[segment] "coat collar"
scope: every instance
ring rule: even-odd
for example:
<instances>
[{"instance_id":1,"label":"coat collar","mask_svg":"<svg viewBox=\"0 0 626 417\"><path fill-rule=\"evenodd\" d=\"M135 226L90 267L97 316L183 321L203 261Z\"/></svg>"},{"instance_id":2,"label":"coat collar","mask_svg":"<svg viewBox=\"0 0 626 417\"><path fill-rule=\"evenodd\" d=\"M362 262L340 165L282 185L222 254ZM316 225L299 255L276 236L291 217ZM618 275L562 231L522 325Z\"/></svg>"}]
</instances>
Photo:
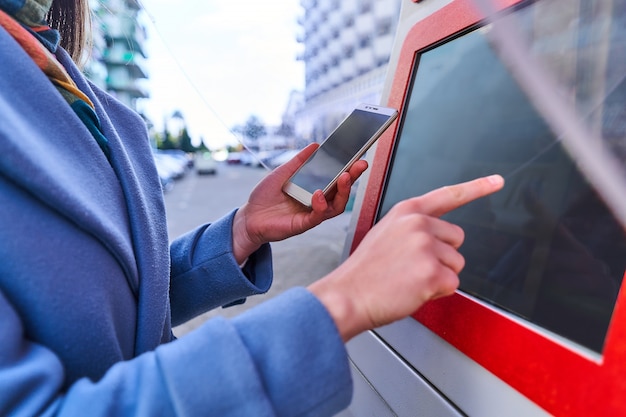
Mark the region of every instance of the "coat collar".
<instances>
[{"instance_id":1,"label":"coat collar","mask_svg":"<svg viewBox=\"0 0 626 417\"><path fill-rule=\"evenodd\" d=\"M136 354L152 349L170 337L168 289L169 285L169 249L162 196L143 122L139 116L131 117L131 111L102 92L93 89L61 48L57 56L77 83L78 87L93 100L104 133L111 146L111 164L106 158L89 132L42 72L0 27L0 134L2 150L0 157L0 175L5 175L52 209L101 242L116 258L126 273L129 284L138 298L138 312Z\"/></svg>"}]
</instances>

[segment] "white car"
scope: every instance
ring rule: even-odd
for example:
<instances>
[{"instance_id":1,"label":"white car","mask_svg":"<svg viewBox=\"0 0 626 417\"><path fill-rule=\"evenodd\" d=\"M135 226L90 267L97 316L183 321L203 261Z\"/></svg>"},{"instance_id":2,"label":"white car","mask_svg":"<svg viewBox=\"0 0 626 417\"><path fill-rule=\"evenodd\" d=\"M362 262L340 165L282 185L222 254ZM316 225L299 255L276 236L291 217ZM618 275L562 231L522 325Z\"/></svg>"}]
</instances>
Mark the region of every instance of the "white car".
<instances>
[{"instance_id":1,"label":"white car","mask_svg":"<svg viewBox=\"0 0 626 417\"><path fill-rule=\"evenodd\" d=\"M210 152L196 152L195 157L194 164L197 174L202 175L206 174L215 175L217 172L217 163Z\"/></svg>"},{"instance_id":2,"label":"white car","mask_svg":"<svg viewBox=\"0 0 626 417\"><path fill-rule=\"evenodd\" d=\"M300 150L290 149L291 150L286 150L272 158L267 161L266 162L269 168L273 169L281 165L290 160L301 151Z\"/></svg>"}]
</instances>

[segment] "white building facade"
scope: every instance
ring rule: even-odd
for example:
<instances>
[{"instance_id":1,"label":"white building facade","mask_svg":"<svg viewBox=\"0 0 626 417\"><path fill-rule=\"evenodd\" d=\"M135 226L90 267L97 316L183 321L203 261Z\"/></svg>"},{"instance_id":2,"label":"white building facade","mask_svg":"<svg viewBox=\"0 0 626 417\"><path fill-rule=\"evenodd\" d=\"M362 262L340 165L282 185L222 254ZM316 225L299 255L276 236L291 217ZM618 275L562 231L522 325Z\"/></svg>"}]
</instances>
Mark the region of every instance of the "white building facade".
<instances>
[{"instance_id":1,"label":"white building facade","mask_svg":"<svg viewBox=\"0 0 626 417\"><path fill-rule=\"evenodd\" d=\"M304 44L304 52L300 58L305 62L305 86L303 107L297 112L296 136L310 142L323 140L357 104L361 102L379 104L400 10L400 0L300 0L305 13L300 20L303 32L299 40Z\"/></svg>"},{"instance_id":2,"label":"white building facade","mask_svg":"<svg viewBox=\"0 0 626 417\"><path fill-rule=\"evenodd\" d=\"M144 49L146 38L146 32L145 28L138 19L141 9L141 3L136 0L101 0L90 2L93 22L92 28L93 46L91 59L87 66L86 71L87 76L131 108L137 110L137 100L150 97L147 88L146 55Z\"/></svg>"}]
</instances>

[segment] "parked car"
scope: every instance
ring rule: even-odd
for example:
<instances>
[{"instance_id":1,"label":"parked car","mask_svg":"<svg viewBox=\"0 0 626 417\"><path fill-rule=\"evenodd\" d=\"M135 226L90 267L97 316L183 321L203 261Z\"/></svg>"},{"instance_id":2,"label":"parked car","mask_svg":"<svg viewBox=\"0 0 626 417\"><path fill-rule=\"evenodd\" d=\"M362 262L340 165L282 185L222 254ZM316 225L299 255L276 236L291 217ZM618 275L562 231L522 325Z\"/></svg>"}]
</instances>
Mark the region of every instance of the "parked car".
<instances>
[{"instance_id":1,"label":"parked car","mask_svg":"<svg viewBox=\"0 0 626 417\"><path fill-rule=\"evenodd\" d=\"M188 153L178 149L167 149L163 150L158 150L159 153L168 155L172 157L189 168L192 168L194 164L194 159L193 154Z\"/></svg>"},{"instance_id":2,"label":"parked car","mask_svg":"<svg viewBox=\"0 0 626 417\"><path fill-rule=\"evenodd\" d=\"M187 164L182 162L180 159L157 150L153 152L156 164L166 171L167 169L175 180L182 178L185 174L187 169Z\"/></svg>"},{"instance_id":3,"label":"parked car","mask_svg":"<svg viewBox=\"0 0 626 417\"><path fill-rule=\"evenodd\" d=\"M232 165L245 163L245 158L243 150L242 152L229 152L228 156L226 160L227 164L232 164Z\"/></svg>"},{"instance_id":4,"label":"parked car","mask_svg":"<svg viewBox=\"0 0 626 417\"><path fill-rule=\"evenodd\" d=\"M279 150L271 150L261 151L251 155L252 157L249 165L255 167L269 167L269 163L272 159L286 151L283 149Z\"/></svg>"},{"instance_id":5,"label":"parked car","mask_svg":"<svg viewBox=\"0 0 626 417\"><path fill-rule=\"evenodd\" d=\"M206 175L204 174L215 175L217 172L217 163L214 159L212 153L206 151L204 152L198 152L195 154L194 161L195 168L198 175Z\"/></svg>"},{"instance_id":6,"label":"parked car","mask_svg":"<svg viewBox=\"0 0 626 417\"><path fill-rule=\"evenodd\" d=\"M163 191L164 192L168 192L173 188L174 184L174 179L170 171L164 168L162 164L157 163L156 166L159 177Z\"/></svg>"},{"instance_id":7,"label":"parked car","mask_svg":"<svg viewBox=\"0 0 626 417\"><path fill-rule=\"evenodd\" d=\"M290 149L291 150L286 150L275 156L267 161L267 164L269 168L273 169L279 166L293 158L297 154L301 151L300 150Z\"/></svg>"}]
</instances>

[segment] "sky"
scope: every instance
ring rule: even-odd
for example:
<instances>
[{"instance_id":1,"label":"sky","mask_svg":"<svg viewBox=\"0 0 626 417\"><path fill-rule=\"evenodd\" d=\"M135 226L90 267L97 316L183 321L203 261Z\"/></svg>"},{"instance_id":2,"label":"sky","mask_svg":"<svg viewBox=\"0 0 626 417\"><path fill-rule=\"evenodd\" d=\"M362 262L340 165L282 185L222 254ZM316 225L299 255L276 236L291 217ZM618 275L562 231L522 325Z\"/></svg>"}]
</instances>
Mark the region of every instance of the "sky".
<instances>
[{"instance_id":1,"label":"sky","mask_svg":"<svg viewBox=\"0 0 626 417\"><path fill-rule=\"evenodd\" d=\"M303 48L295 39L301 31L296 19L303 13L298 0L278 0L261 2L257 0L141 0L145 10L143 18L148 34L147 49L150 100L143 100L139 106L153 121L158 129L177 109L182 113L191 136L195 141L202 137L208 146L215 147L237 142L230 130L235 124L243 124L253 114L269 125L279 124L291 91L304 88L304 63L295 59Z\"/></svg>"}]
</instances>

